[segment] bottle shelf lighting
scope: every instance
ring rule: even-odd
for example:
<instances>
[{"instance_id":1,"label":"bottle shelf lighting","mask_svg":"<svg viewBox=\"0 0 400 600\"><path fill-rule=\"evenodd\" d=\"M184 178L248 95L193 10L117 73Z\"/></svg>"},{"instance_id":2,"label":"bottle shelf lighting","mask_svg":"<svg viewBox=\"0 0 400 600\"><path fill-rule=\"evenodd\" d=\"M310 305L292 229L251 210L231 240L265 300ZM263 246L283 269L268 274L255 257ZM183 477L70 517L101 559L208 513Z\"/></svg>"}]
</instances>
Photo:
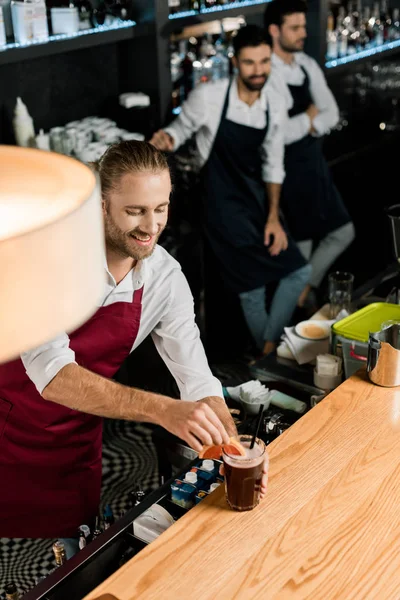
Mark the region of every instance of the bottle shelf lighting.
<instances>
[{"instance_id":1,"label":"bottle shelf lighting","mask_svg":"<svg viewBox=\"0 0 400 600\"><path fill-rule=\"evenodd\" d=\"M373 57L387 51L393 50L400 47L400 40L394 40L396 41L387 42L381 45L366 49L356 53L346 56L326 61L325 66L328 69L334 68L340 66L348 64L359 60Z\"/></svg>"},{"instance_id":2,"label":"bottle shelf lighting","mask_svg":"<svg viewBox=\"0 0 400 600\"><path fill-rule=\"evenodd\" d=\"M216 5L212 7L206 8L202 7L199 11L193 10L180 12L168 15L170 20L201 15L206 15L212 13L217 13L226 11L254 6L267 4L270 0L241 0L224 5Z\"/></svg>"},{"instance_id":3,"label":"bottle shelf lighting","mask_svg":"<svg viewBox=\"0 0 400 600\"><path fill-rule=\"evenodd\" d=\"M25 43L9 43L3 46L0 46L0 52L5 52L5 51L32 47L46 45L50 43L71 40L77 40L80 38L101 34L118 30L129 29L136 25L136 22L131 20L127 20L125 21L117 21L109 25L101 25L97 27L78 31L78 32L70 34L61 34L49 35L49 37L45 39L35 40L29 41Z\"/></svg>"}]
</instances>

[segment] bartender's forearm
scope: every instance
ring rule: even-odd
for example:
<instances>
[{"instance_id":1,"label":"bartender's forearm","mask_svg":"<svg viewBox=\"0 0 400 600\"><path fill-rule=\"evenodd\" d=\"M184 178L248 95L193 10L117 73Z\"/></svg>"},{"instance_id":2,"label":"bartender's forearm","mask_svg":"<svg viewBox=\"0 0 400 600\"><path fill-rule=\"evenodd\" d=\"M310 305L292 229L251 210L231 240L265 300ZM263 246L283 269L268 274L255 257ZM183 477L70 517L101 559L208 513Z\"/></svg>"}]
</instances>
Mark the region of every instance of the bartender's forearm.
<instances>
[{"instance_id":1,"label":"bartender's forearm","mask_svg":"<svg viewBox=\"0 0 400 600\"><path fill-rule=\"evenodd\" d=\"M266 184L266 190L269 206L269 212L268 221L279 220L279 209L281 190L281 184L268 182Z\"/></svg>"},{"instance_id":2,"label":"bartender's forearm","mask_svg":"<svg viewBox=\"0 0 400 600\"><path fill-rule=\"evenodd\" d=\"M176 402L172 399L163 396L124 386L91 372L76 364L72 363L62 368L45 388L42 393L43 398L75 410L94 415L108 418L123 419L161 424L161 415L168 409L168 404Z\"/></svg>"}]
</instances>

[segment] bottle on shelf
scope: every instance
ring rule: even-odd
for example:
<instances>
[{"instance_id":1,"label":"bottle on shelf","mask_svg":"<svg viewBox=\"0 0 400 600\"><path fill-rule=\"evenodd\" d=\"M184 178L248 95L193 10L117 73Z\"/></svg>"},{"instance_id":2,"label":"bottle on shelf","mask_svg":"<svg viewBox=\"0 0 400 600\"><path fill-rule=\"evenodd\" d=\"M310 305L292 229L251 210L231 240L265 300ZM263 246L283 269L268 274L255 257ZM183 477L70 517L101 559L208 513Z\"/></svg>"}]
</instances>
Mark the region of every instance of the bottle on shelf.
<instances>
[{"instance_id":1,"label":"bottle on shelf","mask_svg":"<svg viewBox=\"0 0 400 600\"><path fill-rule=\"evenodd\" d=\"M169 14L173 14L177 13L181 11L181 4L180 0L168 0Z\"/></svg>"},{"instance_id":2,"label":"bottle on shelf","mask_svg":"<svg viewBox=\"0 0 400 600\"><path fill-rule=\"evenodd\" d=\"M54 543L52 547L57 567L59 567L66 563L66 559L67 561L65 547L64 543L60 540L59 540Z\"/></svg>"},{"instance_id":3,"label":"bottle on shelf","mask_svg":"<svg viewBox=\"0 0 400 600\"><path fill-rule=\"evenodd\" d=\"M109 528L113 523L114 525L115 519L112 510L109 504L108 503L105 507L104 514L104 528L105 530Z\"/></svg>"},{"instance_id":4,"label":"bottle on shelf","mask_svg":"<svg viewBox=\"0 0 400 600\"><path fill-rule=\"evenodd\" d=\"M17 97L17 102L14 111L13 126L16 142L18 146L26 147L33 146L35 142L35 132L32 118L29 113L27 108L20 97Z\"/></svg>"},{"instance_id":5,"label":"bottle on shelf","mask_svg":"<svg viewBox=\"0 0 400 600\"><path fill-rule=\"evenodd\" d=\"M328 17L327 26L327 58L330 60L338 58L338 39L337 32L334 28L334 17L332 13L329 13Z\"/></svg>"},{"instance_id":6,"label":"bottle on shelf","mask_svg":"<svg viewBox=\"0 0 400 600\"><path fill-rule=\"evenodd\" d=\"M392 19L389 11L388 4L387 0L382 0L381 7L381 15L380 19L382 24L383 24L383 36L384 42L385 42L389 41L389 37L392 23Z\"/></svg>"},{"instance_id":7,"label":"bottle on shelf","mask_svg":"<svg viewBox=\"0 0 400 600\"><path fill-rule=\"evenodd\" d=\"M181 87L180 85L181 99L182 101L186 99L193 87L193 64L195 57L192 53L188 51L188 44L187 40L181 40L179 44L180 54L180 65Z\"/></svg>"},{"instance_id":8,"label":"bottle on shelf","mask_svg":"<svg viewBox=\"0 0 400 600\"><path fill-rule=\"evenodd\" d=\"M15 583L13 582L9 582L5 587L5 600L18 600L20 599L20 595L17 588Z\"/></svg>"},{"instance_id":9,"label":"bottle on shelf","mask_svg":"<svg viewBox=\"0 0 400 600\"><path fill-rule=\"evenodd\" d=\"M379 3L374 3L373 20L373 28L372 26L373 42L374 46L381 46L384 42L384 25L381 20L380 16L380 12Z\"/></svg>"},{"instance_id":10,"label":"bottle on shelf","mask_svg":"<svg viewBox=\"0 0 400 600\"><path fill-rule=\"evenodd\" d=\"M226 54L226 44L225 33L221 22L221 34L215 43L215 55L212 59L213 81L215 81L229 77L230 69L230 63L229 59Z\"/></svg>"},{"instance_id":11,"label":"bottle on shelf","mask_svg":"<svg viewBox=\"0 0 400 600\"><path fill-rule=\"evenodd\" d=\"M100 520L99 516L96 516L95 520L95 524L92 535L92 540L93 540L100 536L102 532L102 530L100 524Z\"/></svg>"},{"instance_id":12,"label":"bottle on shelf","mask_svg":"<svg viewBox=\"0 0 400 600\"><path fill-rule=\"evenodd\" d=\"M216 0L202 0L202 5L204 9L214 8L217 4L221 4Z\"/></svg>"},{"instance_id":13,"label":"bottle on shelf","mask_svg":"<svg viewBox=\"0 0 400 600\"><path fill-rule=\"evenodd\" d=\"M396 8L393 8L392 22L389 34L389 40L391 41L395 41L400 39L400 9Z\"/></svg>"},{"instance_id":14,"label":"bottle on shelf","mask_svg":"<svg viewBox=\"0 0 400 600\"><path fill-rule=\"evenodd\" d=\"M342 5L339 9L337 21L337 25L336 32L337 30L338 50L338 56L343 57L347 55L348 42L349 32L347 28L345 8Z\"/></svg>"}]
</instances>

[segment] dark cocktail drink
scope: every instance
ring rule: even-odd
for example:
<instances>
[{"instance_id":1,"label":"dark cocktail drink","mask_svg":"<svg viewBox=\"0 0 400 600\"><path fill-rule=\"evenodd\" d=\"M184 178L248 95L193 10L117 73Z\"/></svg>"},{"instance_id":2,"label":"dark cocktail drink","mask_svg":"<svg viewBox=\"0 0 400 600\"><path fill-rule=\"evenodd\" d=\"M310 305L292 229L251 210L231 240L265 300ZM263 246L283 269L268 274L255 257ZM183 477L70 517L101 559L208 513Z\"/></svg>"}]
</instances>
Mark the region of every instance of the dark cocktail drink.
<instances>
[{"instance_id":1,"label":"dark cocktail drink","mask_svg":"<svg viewBox=\"0 0 400 600\"><path fill-rule=\"evenodd\" d=\"M261 481L266 453L265 446L262 440L256 439L253 449L250 449L251 440L251 436L239 436L239 440L246 451L246 456L230 454L223 449L223 456L225 475L225 482L226 494L228 503L233 510L244 511L251 510L259 504Z\"/></svg>"}]
</instances>

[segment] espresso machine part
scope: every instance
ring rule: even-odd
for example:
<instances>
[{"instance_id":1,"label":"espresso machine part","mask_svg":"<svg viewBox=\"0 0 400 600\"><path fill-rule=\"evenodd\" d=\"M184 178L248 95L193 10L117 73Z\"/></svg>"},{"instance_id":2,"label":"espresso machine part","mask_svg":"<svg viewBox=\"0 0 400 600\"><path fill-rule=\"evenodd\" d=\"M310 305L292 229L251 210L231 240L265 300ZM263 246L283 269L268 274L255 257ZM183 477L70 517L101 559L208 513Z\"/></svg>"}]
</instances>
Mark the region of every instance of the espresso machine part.
<instances>
[{"instance_id":1,"label":"espresso machine part","mask_svg":"<svg viewBox=\"0 0 400 600\"><path fill-rule=\"evenodd\" d=\"M370 333L369 338L367 370L370 380L375 384L386 387L392 387L400 385L400 323L394 323L375 333Z\"/></svg>"}]
</instances>

